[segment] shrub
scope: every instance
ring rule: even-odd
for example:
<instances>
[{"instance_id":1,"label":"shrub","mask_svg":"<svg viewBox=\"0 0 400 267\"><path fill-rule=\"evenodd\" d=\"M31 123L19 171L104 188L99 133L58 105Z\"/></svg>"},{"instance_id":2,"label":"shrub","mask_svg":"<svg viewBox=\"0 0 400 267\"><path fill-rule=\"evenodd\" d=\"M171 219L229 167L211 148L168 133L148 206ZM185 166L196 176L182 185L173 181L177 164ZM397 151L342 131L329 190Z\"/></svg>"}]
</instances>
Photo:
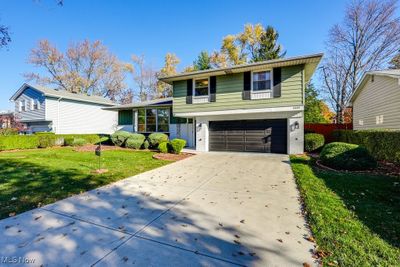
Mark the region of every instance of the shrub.
<instances>
[{"instance_id":1,"label":"shrub","mask_svg":"<svg viewBox=\"0 0 400 267\"><path fill-rule=\"evenodd\" d=\"M57 137L53 134L40 134L36 136L38 136L38 140L39 144L38 145L39 148L46 148L55 146L56 138Z\"/></svg>"},{"instance_id":2,"label":"shrub","mask_svg":"<svg viewBox=\"0 0 400 267\"><path fill-rule=\"evenodd\" d=\"M170 149L170 143L168 142L164 142L166 141L162 142L158 145L158 150L162 153L168 153Z\"/></svg>"},{"instance_id":3,"label":"shrub","mask_svg":"<svg viewBox=\"0 0 400 267\"><path fill-rule=\"evenodd\" d=\"M367 149L376 159L380 160L384 160L393 162L400 163L400 131L390 130L337 130L332 133L332 137L337 141L351 143L361 145Z\"/></svg>"},{"instance_id":4,"label":"shrub","mask_svg":"<svg viewBox=\"0 0 400 267\"><path fill-rule=\"evenodd\" d=\"M72 146L75 138L73 137L65 137L64 140L64 146Z\"/></svg>"},{"instance_id":5,"label":"shrub","mask_svg":"<svg viewBox=\"0 0 400 267\"><path fill-rule=\"evenodd\" d=\"M151 148L157 148L160 143L169 141L168 135L167 135L163 133L153 133L148 136L148 140Z\"/></svg>"},{"instance_id":6,"label":"shrub","mask_svg":"<svg viewBox=\"0 0 400 267\"><path fill-rule=\"evenodd\" d=\"M39 144L38 136L32 135L28 136L22 135L14 135L10 136L1 136L0 139L0 150L4 150L23 149L31 149L36 148L40 145Z\"/></svg>"},{"instance_id":7,"label":"shrub","mask_svg":"<svg viewBox=\"0 0 400 267\"><path fill-rule=\"evenodd\" d=\"M143 144L143 148L146 149L148 149L150 145L148 141L149 140L145 140Z\"/></svg>"},{"instance_id":8,"label":"shrub","mask_svg":"<svg viewBox=\"0 0 400 267\"><path fill-rule=\"evenodd\" d=\"M111 139L114 144L114 145L119 146L121 147L125 145L126 140L133 135L132 133L125 131L118 131L111 135Z\"/></svg>"},{"instance_id":9,"label":"shrub","mask_svg":"<svg viewBox=\"0 0 400 267\"><path fill-rule=\"evenodd\" d=\"M306 133L304 137L304 145L305 151L310 152L314 151L323 147L325 140L324 136L322 134L312 133Z\"/></svg>"},{"instance_id":10,"label":"shrub","mask_svg":"<svg viewBox=\"0 0 400 267\"><path fill-rule=\"evenodd\" d=\"M77 138L72 142L72 146L82 146L86 144L87 144L86 140L82 138Z\"/></svg>"},{"instance_id":11,"label":"shrub","mask_svg":"<svg viewBox=\"0 0 400 267\"><path fill-rule=\"evenodd\" d=\"M58 135L55 135L59 138L63 138L65 141L65 138L71 138L78 139L76 138L84 139L87 145L88 144L97 144L101 139L99 135L97 134L62 134Z\"/></svg>"},{"instance_id":12,"label":"shrub","mask_svg":"<svg viewBox=\"0 0 400 267\"><path fill-rule=\"evenodd\" d=\"M5 129L0 129L0 136L6 136L17 135L18 133L18 129L14 128L3 128Z\"/></svg>"},{"instance_id":13,"label":"shrub","mask_svg":"<svg viewBox=\"0 0 400 267\"><path fill-rule=\"evenodd\" d=\"M326 165L336 169L353 170L365 170L375 168L377 164L375 159L371 156L367 149L361 146L355 144L351 144L339 142L335 142L325 145L321 152L320 157L322 162Z\"/></svg>"},{"instance_id":14,"label":"shrub","mask_svg":"<svg viewBox=\"0 0 400 267\"><path fill-rule=\"evenodd\" d=\"M36 132L33 134L38 135L55 135L55 133L51 132Z\"/></svg>"},{"instance_id":15,"label":"shrub","mask_svg":"<svg viewBox=\"0 0 400 267\"><path fill-rule=\"evenodd\" d=\"M178 154L180 154L182 150L185 146L186 144L186 140L182 139L181 139L175 138L177 139L174 139L170 142L173 153Z\"/></svg>"}]
</instances>

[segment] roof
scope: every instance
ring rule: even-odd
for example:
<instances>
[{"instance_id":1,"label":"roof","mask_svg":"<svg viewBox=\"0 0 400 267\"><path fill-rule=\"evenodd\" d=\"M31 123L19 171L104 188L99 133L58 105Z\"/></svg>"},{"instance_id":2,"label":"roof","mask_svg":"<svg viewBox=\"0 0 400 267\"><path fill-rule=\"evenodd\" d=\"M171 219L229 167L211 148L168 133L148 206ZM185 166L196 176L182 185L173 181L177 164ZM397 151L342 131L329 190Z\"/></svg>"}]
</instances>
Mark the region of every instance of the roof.
<instances>
[{"instance_id":1,"label":"roof","mask_svg":"<svg viewBox=\"0 0 400 267\"><path fill-rule=\"evenodd\" d=\"M305 81L308 82L322 58L324 53L317 53L319 54L314 54L302 56L286 58L278 59L246 64L239 65L225 68L211 69L192 72L187 72L158 79L160 80L172 84L173 81L179 81L179 80L195 78L200 77L207 75L224 75L234 73L239 73L247 71L257 70L262 69L268 67L274 68L275 67L281 67L298 65L305 64Z\"/></svg>"},{"instance_id":2,"label":"roof","mask_svg":"<svg viewBox=\"0 0 400 267\"><path fill-rule=\"evenodd\" d=\"M0 115L11 115L15 112L9 110L0 110Z\"/></svg>"},{"instance_id":3,"label":"roof","mask_svg":"<svg viewBox=\"0 0 400 267\"><path fill-rule=\"evenodd\" d=\"M389 70L370 71L366 72L362 77L356 88L350 98L350 103L352 103L362 90L362 89L370 76L375 75L388 77L398 79L400 79L400 69L387 69Z\"/></svg>"},{"instance_id":4,"label":"roof","mask_svg":"<svg viewBox=\"0 0 400 267\"><path fill-rule=\"evenodd\" d=\"M104 109L113 110L122 110L135 108L151 106L159 106L172 105L173 98L171 97L167 97L169 98L162 98L146 101L138 102L129 104L121 105L117 105L112 107L108 107Z\"/></svg>"},{"instance_id":5,"label":"roof","mask_svg":"<svg viewBox=\"0 0 400 267\"><path fill-rule=\"evenodd\" d=\"M42 93L44 96L60 98L78 101L92 103L107 105L111 106L116 104L114 102L110 100L100 96L89 95L77 93L74 93L68 92L64 90L60 90L50 89L42 86L36 85L32 85L25 83L14 93L14 94L10 99L11 101L15 101L24 90L28 88L32 88Z\"/></svg>"}]
</instances>

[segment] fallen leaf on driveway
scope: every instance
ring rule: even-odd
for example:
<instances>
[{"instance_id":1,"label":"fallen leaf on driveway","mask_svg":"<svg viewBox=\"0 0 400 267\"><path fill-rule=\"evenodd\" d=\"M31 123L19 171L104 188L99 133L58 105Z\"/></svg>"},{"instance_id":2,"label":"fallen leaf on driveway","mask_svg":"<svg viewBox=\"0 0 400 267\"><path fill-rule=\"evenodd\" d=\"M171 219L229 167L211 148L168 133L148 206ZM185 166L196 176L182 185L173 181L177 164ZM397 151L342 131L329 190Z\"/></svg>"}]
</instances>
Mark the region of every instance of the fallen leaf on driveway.
<instances>
[{"instance_id":1,"label":"fallen leaf on driveway","mask_svg":"<svg viewBox=\"0 0 400 267\"><path fill-rule=\"evenodd\" d=\"M245 220L244 219L239 222L244 224L245 222Z\"/></svg>"},{"instance_id":2,"label":"fallen leaf on driveway","mask_svg":"<svg viewBox=\"0 0 400 267\"><path fill-rule=\"evenodd\" d=\"M281 239L278 239L276 240L280 242L283 243L283 240Z\"/></svg>"},{"instance_id":3,"label":"fallen leaf on driveway","mask_svg":"<svg viewBox=\"0 0 400 267\"><path fill-rule=\"evenodd\" d=\"M310 267L312 266L308 263L304 262L303 265L303 267Z\"/></svg>"}]
</instances>

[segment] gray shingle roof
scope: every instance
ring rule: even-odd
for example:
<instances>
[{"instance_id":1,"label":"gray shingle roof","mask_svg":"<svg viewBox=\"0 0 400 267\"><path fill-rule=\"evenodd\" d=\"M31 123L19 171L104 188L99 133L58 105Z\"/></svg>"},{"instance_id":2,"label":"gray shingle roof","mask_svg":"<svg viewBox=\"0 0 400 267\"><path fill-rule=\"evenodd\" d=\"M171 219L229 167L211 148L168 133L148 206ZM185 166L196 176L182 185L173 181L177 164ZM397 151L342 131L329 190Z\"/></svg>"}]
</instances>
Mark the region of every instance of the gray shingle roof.
<instances>
[{"instance_id":1,"label":"gray shingle roof","mask_svg":"<svg viewBox=\"0 0 400 267\"><path fill-rule=\"evenodd\" d=\"M110 100L100 96L88 95L85 94L73 93L62 90L57 90L51 89L38 85L32 85L25 83L24 84L11 98L11 100L15 100L25 89L29 87L41 92L42 93L46 96L53 97L61 98L79 101L93 103L109 105L111 106L116 104L114 102Z\"/></svg>"}]
</instances>

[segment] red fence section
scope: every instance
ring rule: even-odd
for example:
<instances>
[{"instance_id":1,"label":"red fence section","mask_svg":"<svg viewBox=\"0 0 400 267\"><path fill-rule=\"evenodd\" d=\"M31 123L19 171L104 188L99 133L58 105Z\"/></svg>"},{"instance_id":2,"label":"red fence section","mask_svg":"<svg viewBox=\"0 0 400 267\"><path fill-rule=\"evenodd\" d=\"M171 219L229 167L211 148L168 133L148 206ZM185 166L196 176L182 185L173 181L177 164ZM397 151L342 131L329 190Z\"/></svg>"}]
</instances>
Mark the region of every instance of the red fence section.
<instances>
[{"instance_id":1,"label":"red fence section","mask_svg":"<svg viewBox=\"0 0 400 267\"><path fill-rule=\"evenodd\" d=\"M305 123L304 127L306 134L307 132L311 132L318 133L324 135L327 144L328 143L334 141L331 135L334 130L344 129L345 130L352 130L353 128L352 124L351 123L347 124L316 124L318 123L313 124L309 123Z\"/></svg>"}]
</instances>

